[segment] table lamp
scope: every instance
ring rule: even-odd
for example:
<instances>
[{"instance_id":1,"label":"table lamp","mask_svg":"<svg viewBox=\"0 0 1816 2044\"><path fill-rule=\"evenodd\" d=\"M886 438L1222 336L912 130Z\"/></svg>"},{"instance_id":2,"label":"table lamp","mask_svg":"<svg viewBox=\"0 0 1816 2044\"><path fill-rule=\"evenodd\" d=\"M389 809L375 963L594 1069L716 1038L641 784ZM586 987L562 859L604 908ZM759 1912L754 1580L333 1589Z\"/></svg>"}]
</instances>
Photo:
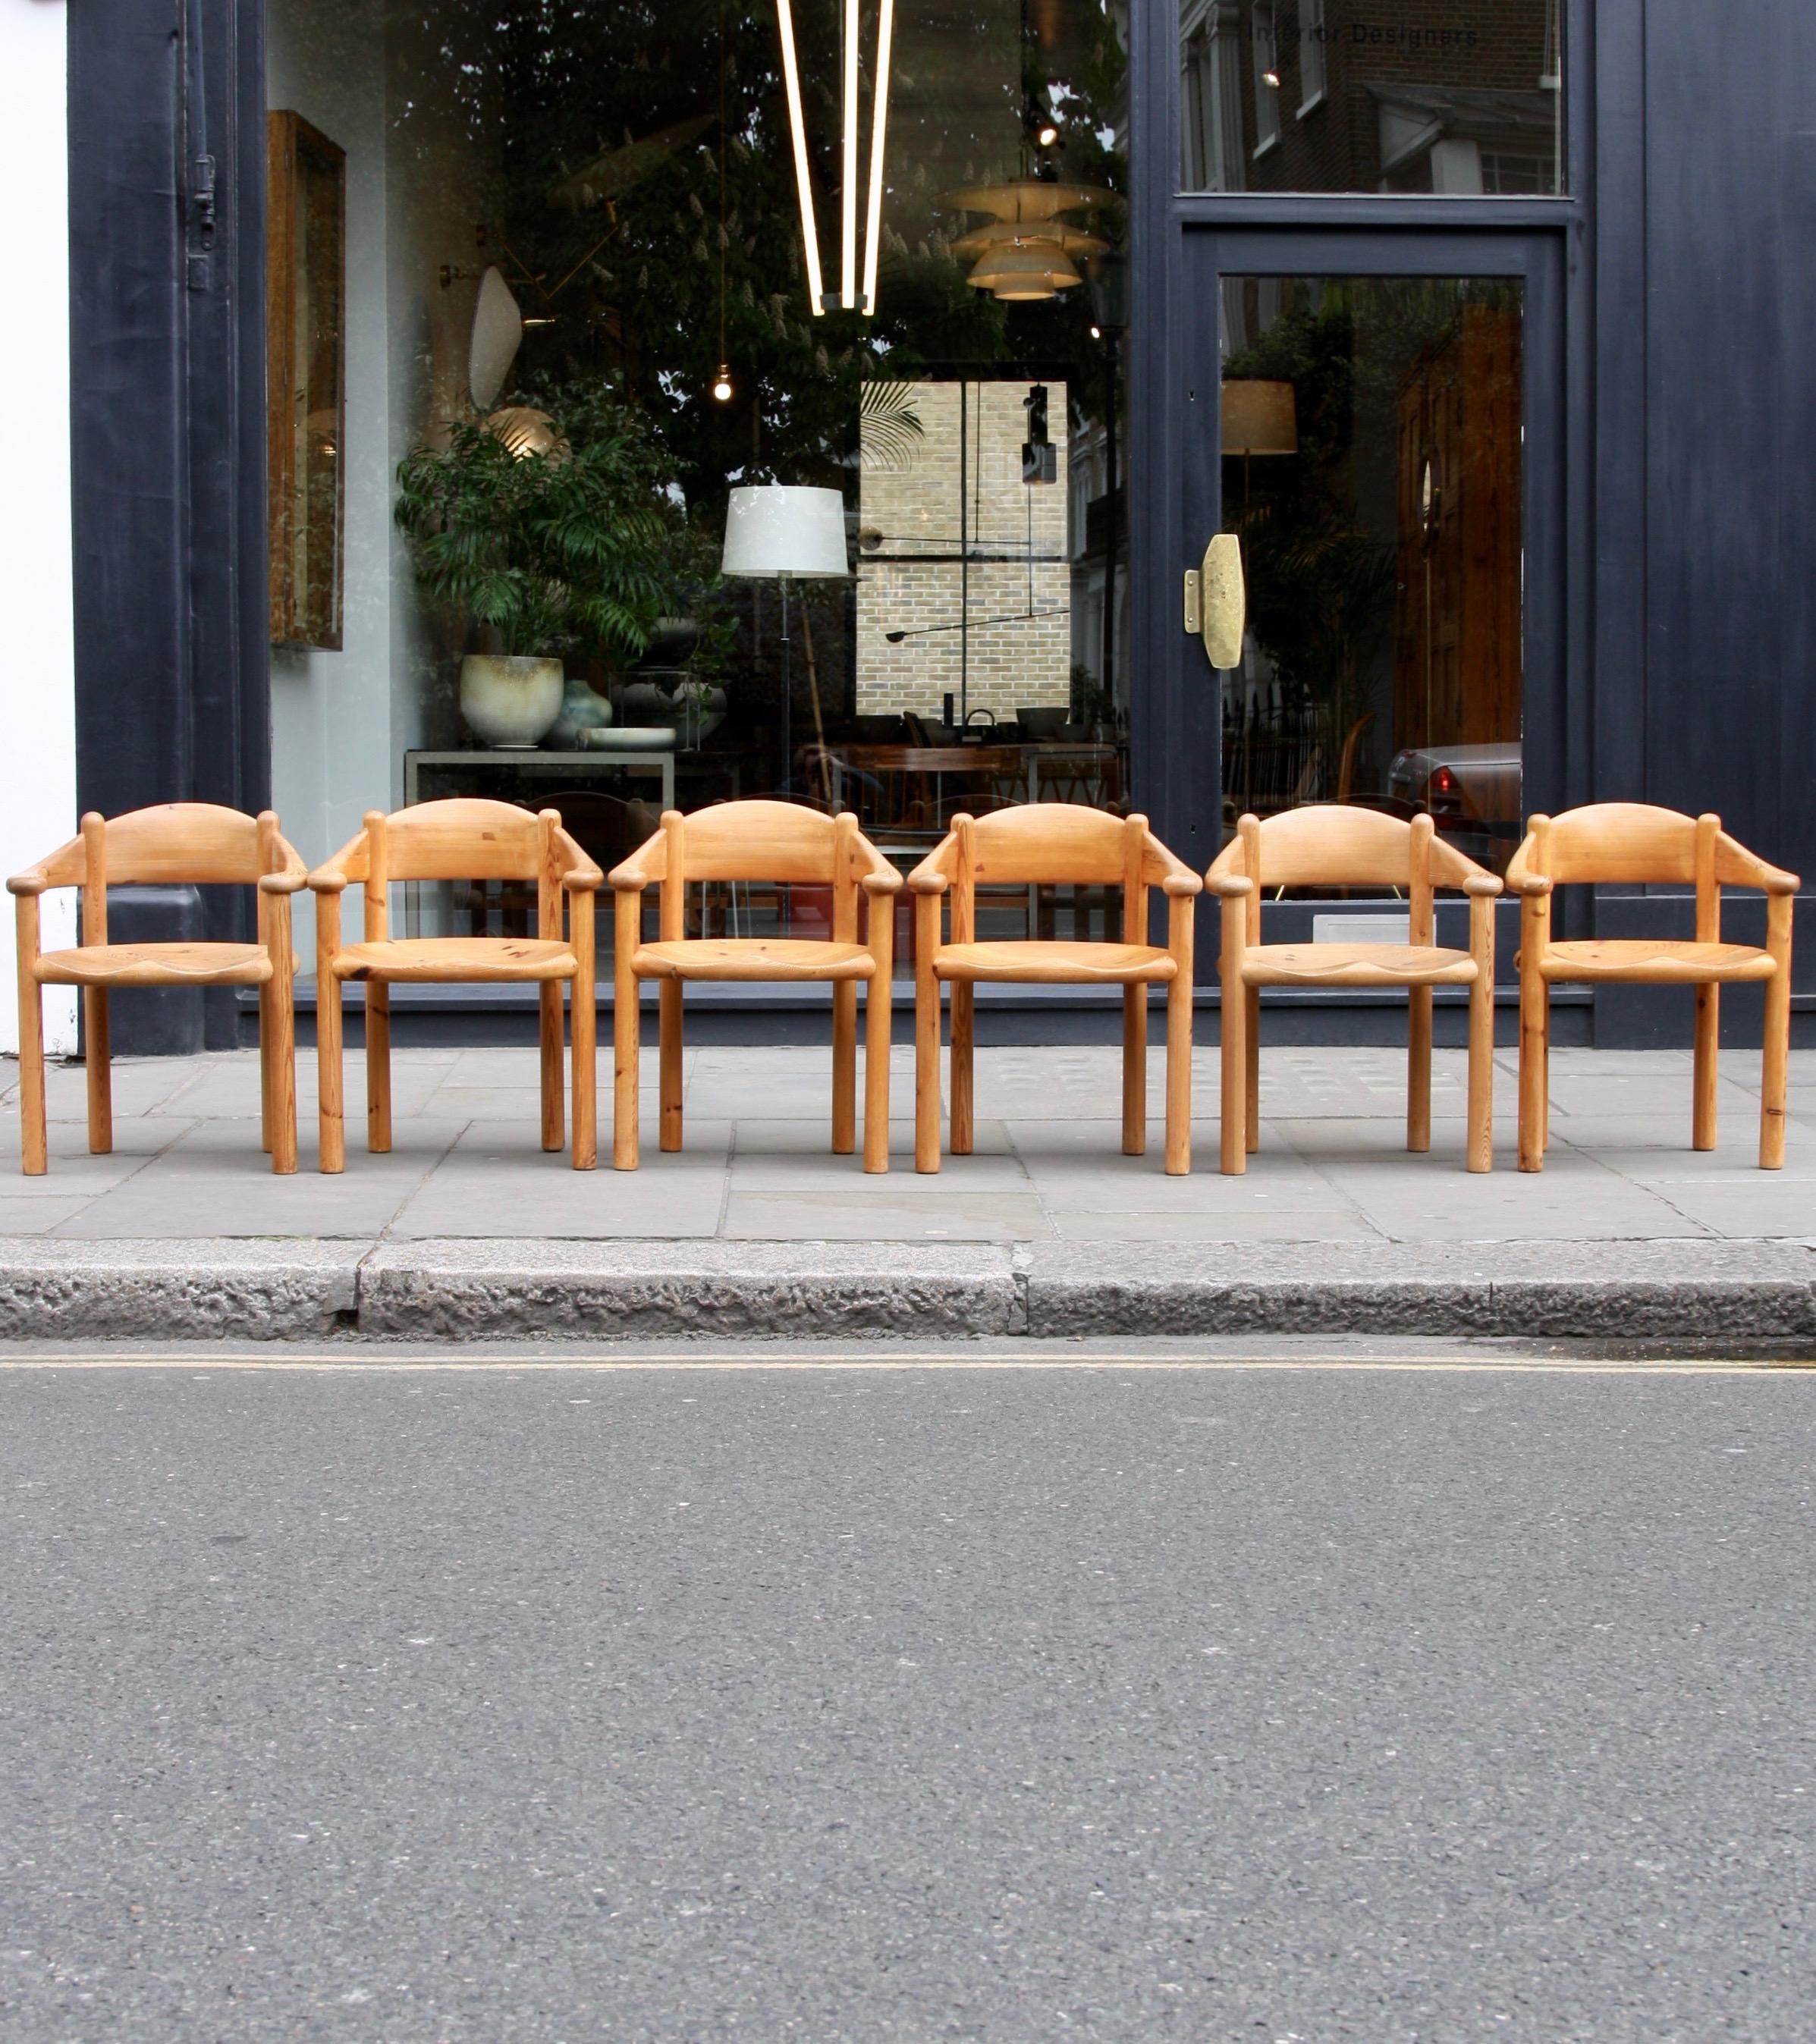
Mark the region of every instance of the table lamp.
<instances>
[{"instance_id":1,"label":"table lamp","mask_svg":"<svg viewBox=\"0 0 1816 2044\"><path fill-rule=\"evenodd\" d=\"M780 793L787 789L792 769L791 644L788 601L790 584L795 580L845 579L849 575L843 494L834 489L772 485L735 488L729 494L721 572L728 577L776 580L780 587L781 611L783 743ZM816 675L810 662L817 732L821 724Z\"/></svg>"}]
</instances>

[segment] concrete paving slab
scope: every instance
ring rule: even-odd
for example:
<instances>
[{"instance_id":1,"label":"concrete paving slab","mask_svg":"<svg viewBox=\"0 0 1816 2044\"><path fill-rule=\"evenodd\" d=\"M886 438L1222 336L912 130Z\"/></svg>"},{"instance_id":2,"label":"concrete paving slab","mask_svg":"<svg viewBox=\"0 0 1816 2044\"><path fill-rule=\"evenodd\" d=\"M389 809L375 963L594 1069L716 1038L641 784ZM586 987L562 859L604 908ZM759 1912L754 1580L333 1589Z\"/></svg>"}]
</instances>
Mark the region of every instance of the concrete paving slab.
<instances>
[{"instance_id":1,"label":"concrete paving slab","mask_svg":"<svg viewBox=\"0 0 1816 2044\"><path fill-rule=\"evenodd\" d=\"M793 1194L849 1193L854 1174L862 1177L862 1124L858 1131L858 1150L848 1156L833 1155L828 1147L829 1132L823 1127L810 1132L817 1139L811 1149L803 1141L783 1147L771 1141L771 1133L779 1126L805 1138L810 1132L798 1124L740 1121L729 1170L732 1195L756 1192ZM909 1197L939 1201L958 1194L1028 1193L1029 1178L1018 1159L1011 1153L1002 1124L981 1124L975 1152L961 1158L943 1154L940 1172L922 1175L914 1170L912 1124L893 1124L891 1152L886 1185L875 1178L860 1196L866 1203L886 1189L891 1201Z\"/></svg>"},{"instance_id":2,"label":"concrete paving slab","mask_svg":"<svg viewBox=\"0 0 1816 2044\"><path fill-rule=\"evenodd\" d=\"M1163 1170L1164 1143L1159 1124L1150 1128L1148 1151L1133 1158L1105 1144L1088 1151L1045 1147L1048 1132L1037 1124L1014 1125L1021 1160L1044 1204L1054 1213L1080 1212L1171 1214L1207 1220L1213 1216L1265 1212L1284 1208L1352 1216L1356 1209L1344 1193L1308 1167L1279 1134L1264 1128L1264 1151L1248 1158L1249 1169L1240 1176L1225 1178L1218 1172L1216 1128L1194 1129L1194 1170L1187 1177L1171 1178Z\"/></svg>"},{"instance_id":3,"label":"concrete paving slab","mask_svg":"<svg viewBox=\"0 0 1816 2044\"><path fill-rule=\"evenodd\" d=\"M608 1137L598 1169L575 1171L566 1153L544 1152L536 1125L487 1124L470 1125L435 1171L410 1193L389 1224L388 1238L395 1241L430 1238L610 1239L712 1236L717 1231L723 1204L729 1124L703 1123L689 1131L689 1148L667 1157L654 1153L654 1130L643 1167L633 1174L611 1167Z\"/></svg>"},{"instance_id":4,"label":"concrete paving slab","mask_svg":"<svg viewBox=\"0 0 1816 2044\"><path fill-rule=\"evenodd\" d=\"M198 1117L240 1118L260 1113L260 1064L256 1051L222 1054L197 1070L192 1078L156 1111L162 1115L182 1114ZM450 1062L448 1053L433 1056L394 1051L392 1076L393 1112L401 1118L432 1111L431 1102ZM364 1118L367 1106L364 1054L356 1049L348 1052L344 1063L344 1111L349 1123ZM318 1070L314 1053L306 1048L298 1055L296 1074L299 1120L314 1120L318 1111Z\"/></svg>"},{"instance_id":5,"label":"concrete paving slab","mask_svg":"<svg viewBox=\"0 0 1816 2044\"><path fill-rule=\"evenodd\" d=\"M52 1191L8 1197L0 1201L0 1235L48 1235L79 1216L99 1195L97 1192L77 1193Z\"/></svg>"},{"instance_id":6,"label":"concrete paving slab","mask_svg":"<svg viewBox=\"0 0 1816 2044\"><path fill-rule=\"evenodd\" d=\"M787 1193L732 1191L721 1232L727 1240L767 1241L1014 1242L1041 1239L1052 1232L1047 1216L1034 1194L954 1189L937 1200L899 1188L894 1170L885 1178L869 1179L860 1197L840 1191Z\"/></svg>"},{"instance_id":7,"label":"concrete paving slab","mask_svg":"<svg viewBox=\"0 0 1816 2044\"><path fill-rule=\"evenodd\" d=\"M173 1099L213 1058L121 1058L113 1061L111 1091L116 1117L129 1117L152 1113ZM87 1071L83 1063L54 1061L46 1064L46 1116L51 1120L87 1120ZM16 1075L16 1061L10 1067Z\"/></svg>"},{"instance_id":8,"label":"concrete paving slab","mask_svg":"<svg viewBox=\"0 0 1816 2044\"><path fill-rule=\"evenodd\" d=\"M1100 1241L1162 1242L1212 1249L1222 1244L1272 1242L1313 1243L1384 1241L1386 1238L1364 1218L1346 1208L1338 1208L1191 1212L1051 1210L1055 1231L1063 1239L1080 1242Z\"/></svg>"},{"instance_id":9,"label":"concrete paving slab","mask_svg":"<svg viewBox=\"0 0 1816 2044\"><path fill-rule=\"evenodd\" d=\"M370 1156L363 1147L364 1129L350 1130L345 1172L330 1178L318 1172L313 1135L299 1143L299 1169L294 1174L278 1177L259 1147L257 1123L249 1120L198 1122L183 1138L121 1185L99 1195L58 1230L62 1235L87 1239L277 1236L337 1239L376 1237L441 1159L460 1132L458 1124L414 1120L399 1124L395 1150L386 1156Z\"/></svg>"}]
</instances>

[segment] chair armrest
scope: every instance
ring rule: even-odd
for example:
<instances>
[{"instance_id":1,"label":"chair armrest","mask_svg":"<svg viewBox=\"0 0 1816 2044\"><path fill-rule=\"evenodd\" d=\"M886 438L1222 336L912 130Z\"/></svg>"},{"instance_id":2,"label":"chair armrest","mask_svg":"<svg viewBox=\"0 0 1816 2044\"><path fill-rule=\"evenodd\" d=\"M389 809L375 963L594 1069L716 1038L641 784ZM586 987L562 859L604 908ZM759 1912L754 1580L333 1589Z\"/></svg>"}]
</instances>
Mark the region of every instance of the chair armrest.
<instances>
[{"instance_id":1,"label":"chair armrest","mask_svg":"<svg viewBox=\"0 0 1816 2044\"><path fill-rule=\"evenodd\" d=\"M1506 892L1529 897L1541 897L1548 895L1552 891L1554 884L1550 877L1537 874L1526 874L1508 878L1504 884Z\"/></svg>"},{"instance_id":2,"label":"chair armrest","mask_svg":"<svg viewBox=\"0 0 1816 2044\"><path fill-rule=\"evenodd\" d=\"M1470 875L1464 882L1464 891L1472 897L1484 897L1491 899L1502 894L1503 882L1495 875L1483 874Z\"/></svg>"},{"instance_id":3,"label":"chair armrest","mask_svg":"<svg viewBox=\"0 0 1816 2044\"><path fill-rule=\"evenodd\" d=\"M1177 872L1168 871L1161 882L1163 893L1169 898L1187 898L1198 895L1203 891L1204 883L1200 875L1187 869Z\"/></svg>"},{"instance_id":4,"label":"chair armrest","mask_svg":"<svg viewBox=\"0 0 1816 2044\"><path fill-rule=\"evenodd\" d=\"M560 875L563 887L575 892L594 892L604 885L605 876L597 864L589 860L583 865L577 866Z\"/></svg>"},{"instance_id":5,"label":"chair armrest","mask_svg":"<svg viewBox=\"0 0 1816 2044\"><path fill-rule=\"evenodd\" d=\"M257 883L260 892L267 895L291 895L301 891L308 883L309 877L306 873L285 872L261 875Z\"/></svg>"},{"instance_id":6,"label":"chair armrest","mask_svg":"<svg viewBox=\"0 0 1816 2044\"><path fill-rule=\"evenodd\" d=\"M37 896L47 890L51 884L48 873L43 866L34 866L10 878L6 883L8 890L16 896Z\"/></svg>"},{"instance_id":7,"label":"chair armrest","mask_svg":"<svg viewBox=\"0 0 1816 2044\"><path fill-rule=\"evenodd\" d=\"M1237 898L1247 896L1253 892L1253 882L1247 876L1229 874L1218 874L1214 869L1206 875L1205 886L1214 893L1223 898Z\"/></svg>"},{"instance_id":8,"label":"chair armrest","mask_svg":"<svg viewBox=\"0 0 1816 2044\"><path fill-rule=\"evenodd\" d=\"M885 870L867 873L861 878L860 885L866 894L873 898L880 896L893 896L900 891L903 885L902 877L894 867L886 867Z\"/></svg>"},{"instance_id":9,"label":"chair armrest","mask_svg":"<svg viewBox=\"0 0 1816 2044\"><path fill-rule=\"evenodd\" d=\"M935 852L921 863L908 874L906 886L915 893L937 895L946 892L950 884L948 876L938 870L934 862L937 855Z\"/></svg>"},{"instance_id":10,"label":"chair armrest","mask_svg":"<svg viewBox=\"0 0 1816 2044\"><path fill-rule=\"evenodd\" d=\"M348 884L348 878L345 874L334 870L332 866L325 866L311 871L306 877L306 884L311 890L317 893L340 894Z\"/></svg>"},{"instance_id":11,"label":"chair armrest","mask_svg":"<svg viewBox=\"0 0 1816 2044\"><path fill-rule=\"evenodd\" d=\"M667 833L659 830L612 870L607 877L610 886L616 891L634 893L666 878L667 855Z\"/></svg>"}]
</instances>

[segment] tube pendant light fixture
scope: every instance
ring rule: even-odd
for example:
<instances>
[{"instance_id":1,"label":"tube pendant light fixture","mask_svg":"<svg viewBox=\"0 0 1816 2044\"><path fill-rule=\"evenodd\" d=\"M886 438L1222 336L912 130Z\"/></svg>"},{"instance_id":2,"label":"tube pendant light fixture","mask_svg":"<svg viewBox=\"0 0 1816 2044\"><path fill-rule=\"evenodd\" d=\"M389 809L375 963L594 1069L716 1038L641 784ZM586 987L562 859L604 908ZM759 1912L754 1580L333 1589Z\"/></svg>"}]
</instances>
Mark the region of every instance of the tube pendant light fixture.
<instances>
[{"instance_id":1,"label":"tube pendant light fixture","mask_svg":"<svg viewBox=\"0 0 1816 2044\"><path fill-rule=\"evenodd\" d=\"M865 206L861 286L859 267L860 95L860 0L842 0L843 52L841 90L841 189L840 209L840 289L836 295L826 292L821 262L791 0L777 0L777 11L810 309L817 317L830 309L855 309L868 317L875 312L895 0L879 0L875 66L873 81L868 187Z\"/></svg>"}]
</instances>

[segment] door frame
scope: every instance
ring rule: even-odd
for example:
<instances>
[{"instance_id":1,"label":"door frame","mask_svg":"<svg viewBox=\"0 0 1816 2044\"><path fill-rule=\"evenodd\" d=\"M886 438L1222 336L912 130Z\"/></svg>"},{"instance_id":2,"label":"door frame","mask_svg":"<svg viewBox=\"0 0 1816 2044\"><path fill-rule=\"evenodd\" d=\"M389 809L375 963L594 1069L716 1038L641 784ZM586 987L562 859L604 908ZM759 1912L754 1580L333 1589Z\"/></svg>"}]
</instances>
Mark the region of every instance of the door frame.
<instances>
[{"instance_id":1,"label":"door frame","mask_svg":"<svg viewBox=\"0 0 1816 2044\"><path fill-rule=\"evenodd\" d=\"M1568 592L1564 236L1538 228L1384 229L1380 227L1190 224L1180 232L1166 330L1162 386L1152 402L1163 472L1144 495L1155 526L1143 555L1143 607L1150 628L1141 651L1148 676L1133 749L1139 795L1165 840L1190 863L1202 867L1222 846L1221 687L1198 642L1183 631L1180 594L1184 571L1197 566L1207 537L1222 528L1219 403L1221 280L1226 276L1444 276L1517 279L1522 285L1522 793L1526 810L1567 804Z\"/></svg>"}]
</instances>

